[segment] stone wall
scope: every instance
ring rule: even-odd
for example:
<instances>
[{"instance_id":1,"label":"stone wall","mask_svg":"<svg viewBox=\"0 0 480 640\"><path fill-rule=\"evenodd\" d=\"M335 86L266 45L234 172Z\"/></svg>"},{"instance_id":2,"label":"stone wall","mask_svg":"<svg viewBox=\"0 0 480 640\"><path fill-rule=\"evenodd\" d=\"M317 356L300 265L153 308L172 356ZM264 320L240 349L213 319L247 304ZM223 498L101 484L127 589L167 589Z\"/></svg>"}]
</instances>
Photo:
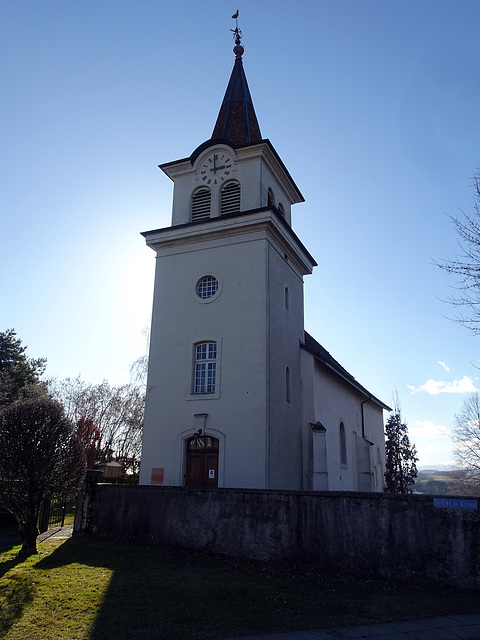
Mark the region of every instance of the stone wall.
<instances>
[{"instance_id":1,"label":"stone wall","mask_svg":"<svg viewBox=\"0 0 480 640\"><path fill-rule=\"evenodd\" d=\"M224 489L195 491L177 487L100 485L94 494L88 490L88 518L76 518L75 533L90 532L100 536L170 544L263 560L283 560L313 563L326 569L349 573L422 583L426 582L480 589L480 512L476 510L435 507L433 496L344 493L340 492L317 493Z\"/></svg>"}]
</instances>

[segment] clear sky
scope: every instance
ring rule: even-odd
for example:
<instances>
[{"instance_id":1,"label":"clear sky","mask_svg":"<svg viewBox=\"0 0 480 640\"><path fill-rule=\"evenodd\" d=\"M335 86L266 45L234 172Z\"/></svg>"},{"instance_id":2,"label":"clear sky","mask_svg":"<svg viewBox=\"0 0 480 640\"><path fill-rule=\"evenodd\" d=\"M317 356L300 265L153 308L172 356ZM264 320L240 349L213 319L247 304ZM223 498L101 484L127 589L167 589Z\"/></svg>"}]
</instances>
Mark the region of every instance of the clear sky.
<instances>
[{"instance_id":1,"label":"clear sky","mask_svg":"<svg viewBox=\"0 0 480 640\"><path fill-rule=\"evenodd\" d=\"M480 2L476 0L232 0L176 0L0 0L0 330L14 327L33 357L48 357L47 376L80 376L87 381L128 382L130 364L145 351L144 331L150 323L155 253L146 247L139 232L170 225L172 184L156 165L187 156L211 135L234 60L231 15L239 8L244 49L244 66L263 137L270 139L307 200L293 209L293 228L319 264L305 284L305 327L358 381L389 405L396 390L422 465L450 462L449 432L464 399L480 385L480 340L446 318L453 311L441 301L453 293L454 281L432 263L458 253L456 234L447 215L473 211L472 175L480 166Z\"/></svg>"}]
</instances>

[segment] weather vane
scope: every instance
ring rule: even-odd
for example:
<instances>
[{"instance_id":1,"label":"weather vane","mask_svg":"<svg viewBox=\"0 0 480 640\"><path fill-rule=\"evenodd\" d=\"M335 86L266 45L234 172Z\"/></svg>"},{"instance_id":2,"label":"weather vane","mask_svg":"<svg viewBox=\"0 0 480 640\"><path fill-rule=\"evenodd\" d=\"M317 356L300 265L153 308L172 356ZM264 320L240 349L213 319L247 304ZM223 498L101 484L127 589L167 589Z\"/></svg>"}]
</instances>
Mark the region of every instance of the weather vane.
<instances>
[{"instance_id":1,"label":"weather vane","mask_svg":"<svg viewBox=\"0 0 480 640\"><path fill-rule=\"evenodd\" d=\"M232 19L235 19L236 24L236 28L231 30L234 35L235 44L240 46L242 36L242 32L241 31L238 27L238 21L239 11L238 8L234 15L232 15Z\"/></svg>"}]
</instances>

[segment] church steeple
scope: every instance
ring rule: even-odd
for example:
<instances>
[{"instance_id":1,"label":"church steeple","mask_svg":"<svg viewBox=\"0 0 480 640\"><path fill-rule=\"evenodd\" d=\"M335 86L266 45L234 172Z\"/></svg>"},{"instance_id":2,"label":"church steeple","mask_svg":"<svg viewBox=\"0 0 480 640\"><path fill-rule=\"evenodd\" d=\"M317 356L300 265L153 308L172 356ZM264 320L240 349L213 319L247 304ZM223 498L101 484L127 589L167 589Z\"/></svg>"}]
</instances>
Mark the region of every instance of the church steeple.
<instances>
[{"instance_id":1,"label":"church steeple","mask_svg":"<svg viewBox=\"0 0 480 640\"><path fill-rule=\"evenodd\" d=\"M233 31L235 39L235 46L233 50L235 57L235 63L212 135L212 140L221 138L229 140L235 146L260 142L262 138L243 67L242 56L245 50L241 44L241 32L237 25ZM233 17L238 18L238 13Z\"/></svg>"}]
</instances>

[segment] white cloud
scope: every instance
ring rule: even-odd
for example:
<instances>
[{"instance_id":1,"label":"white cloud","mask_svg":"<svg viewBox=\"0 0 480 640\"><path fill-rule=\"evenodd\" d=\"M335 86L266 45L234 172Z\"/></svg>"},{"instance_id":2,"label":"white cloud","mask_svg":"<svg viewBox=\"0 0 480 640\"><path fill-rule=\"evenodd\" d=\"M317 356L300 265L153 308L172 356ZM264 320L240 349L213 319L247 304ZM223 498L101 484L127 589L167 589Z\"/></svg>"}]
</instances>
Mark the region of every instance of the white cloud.
<instances>
[{"instance_id":1,"label":"white cloud","mask_svg":"<svg viewBox=\"0 0 480 640\"><path fill-rule=\"evenodd\" d=\"M423 465L423 459L427 453L446 453L451 454L451 448L450 444L443 444L445 445L430 442L423 445L418 446L417 450L419 457L422 461Z\"/></svg>"},{"instance_id":2,"label":"white cloud","mask_svg":"<svg viewBox=\"0 0 480 640\"><path fill-rule=\"evenodd\" d=\"M425 421L415 420L415 426L409 428L409 433L416 437L427 438L450 438L451 434L450 430L445 426L436 424L430 421Z\"/></svg>"},{"instance_id":3,"label":"white cloud","mask_svg":"<svg viewBox=\"0 0 480 640\"><path fill-rule=\"evenodd\" d=\"M446 372L450 372L451 370L449 366L444 362L440 361L438 361L438 364L442 366L445 370Z\"/></svg>"},{"instance_id":4,"label":"white cloud","mask_svg":"<svg viewBox=\"0 0 480 640\"><path fill-rule=\"evenodd\" d=\"M412 394L421 392L425 392L431 395L437 395L441 393L452 393L456 394L463 393L471 393L478 390L475 386L473 379L468 376L464 375L461 380L454 380L453 382L439 381L431 379L421 386L416 387L411 385L406 385L411 391Z\"/></svg>"}]
</instances>

